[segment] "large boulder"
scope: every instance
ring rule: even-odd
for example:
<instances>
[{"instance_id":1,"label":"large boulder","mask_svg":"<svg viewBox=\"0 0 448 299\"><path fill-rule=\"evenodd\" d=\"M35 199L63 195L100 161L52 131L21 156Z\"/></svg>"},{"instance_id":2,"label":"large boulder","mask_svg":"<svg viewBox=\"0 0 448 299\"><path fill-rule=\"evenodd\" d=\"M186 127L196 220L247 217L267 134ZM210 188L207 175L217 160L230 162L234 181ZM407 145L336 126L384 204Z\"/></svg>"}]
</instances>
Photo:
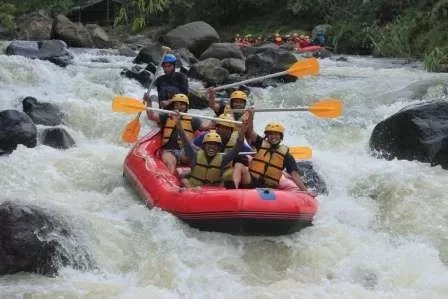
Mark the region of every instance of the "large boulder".
<instances>
[{"instance_id":1,"label":"large boulder","mask_svg":"<svg viewBox=\"0 0 448 299\"><path fill-rule=\"evenodd\" d=\"M164 38L165 44L172 48L176 49L181 48L188 48L196 57L200 57L203 52L212 44L220 41L220 37L214 28L208 24L202 21L197 21L180 26L168 32Z\"/></svg>"},{"instance_id":2,"label":"large boulder","mask_svg":"<svg viewBox=\"0 0 448 299\"><path fill-rule=\"evenodd\" d=\"M137 64L148 63L153 63L157 66L162 58L163 52L163 50L161 44L157 42L152 42L147 44L141 49L136 57L133 62Z\"/></svg>"},{"instance_id":3,"label":"large boulder","mask_svg":"<svg viewBox=\"0 0 448 299\"><path fill-rule=\"evenodd\" d=\"M113 45L112 41L110 40L109 36L102 27L96 24L88 24L84 27L90 32L90 34L97 49L98 48L111 48Z\"/></svg>"},{"instance_id":4,"label":"large boulder","mask_svg":"<svg viewBox=\"0 0 448 299\"><path fill-rule=\"evenodd\" d=\"M45 13L41 12L37 12L29 15L26 15L20 18L17 23L17 31L18 39L25 40L49 40L51 39L53 23L53 19Z\"/></svg>"},{"instance_id":5,"label":"large boulder","mask_svg":"<svg viewBox=\"0 0 448 299\"><path fill-rule=\"evenodd\" d=\"M221 66L228 70L231 73L236 73L241 74L246 72L246 69L245 60L241 59L233 58L228 58L221 60Z\"/></svg>"},{"instance_id":6,"label":"large boulder","mask_svg":"<svg viewBox=\"0 0 448 299\"><path fill-rule=\"evenodd\" d=\"M208 59L200 61L192 66L188 74L190 77L205 81L209 84L214 84L212 85L219 84L225 82L229 75L228 70L220 66L220 60L215 58L208 58Z\"/></svg>"},{"instance_id":7,"label":"large boulder","mask_svg":"<svg viewBox=\"0 0 448 299\"><path fill-rule=\"evenodd\" d=\"M6 54L11 55L18 55L30 58L34 58L42 60L47 60L60 66L65 67L73 61L73 55L68 51L67 46L65 42L61 40L30 41L15 40L10 43L6 50Z\"/></svg>"},{"instance_id":8,"label":"large boulder","mask_svg":"<svg viewBox=\"0 0 448 299\"><path fill-rule=\"evenodd\" d=\"M43 125L52 126L60 125L62 123L63 115L60 109L56 106L50 103L39 103L36 98L32 97L25 97L22 102L23 110L26 114L30 116L34 123Z\"/></svg>"},{"instance_id":9,"label":"large boulder","mask_svg":"<svg viewBox=\"0 0 448 299\"><path fill-rule=\"evenodd\" d=\"M151 70L155 70L155 66L151 63L145 68L143 68L137 65L133 66L130 68L124 68L121 72L120 74L128 78L137 80L143 87L149 87L153 77L153 72L149 71Z\"/></svg>"},{"instance_id":10,"label":"large boulder","mask_svg":"<svg viewBox=\"0 0 448 299\"><path fill-rule=\"evenodd\" d=\"M246 71L249 76L257 77L260 76L279 72L287 70L291 65L297 62L297 58L289 51L279 48L275 49L271 48L265 48L264 50L254 54L249 55L246 60ZM298 79L297 77L286 75L285 76L277 77L277 80L284 82L292 82Z\"/></svg>"},{"instance_id":11,"label":"large boulder","mask_svg":"<svg viewBox=\"0 0 448 299\"><path fill-rule=\"evenodd\" d=\"M94 264L85 247L80 244L79 237L74 235L69 224L54 212L46 211L40 208L12 202L3 202L0 206L0 275L11 274L22 272L26 272L37 273L50 276L56 275L61 267L66 266L70 266L79 270L86 270L94 268Z\"/></svg>"},{"instance_id":12,"label":"large boulder","mask_svg":"<svg viewBox=\"0 0 448 299\"><path fill-rule=\"evenodd\" d=\"M58 127L56 128L45 128L41 134L41 140L42 144L55 148L60 149L67 149L72 147L76 145L74 140L67 131L63 128Z\"/></svg>"},{"instance_id":13,"label":"large boulder","mask_svg":"<svg viewBox=\"0 0 448 299\"><path fill-rule=\"evenodd\" d=\"M16 149L18 144L22 144L26 146L31 148L36 146L37 142L37 129L31 118L26 114L22 112L15 110L4 110L0 112L0 150L7 152L11 152Z\"/></svg>"},{"instance_id":14,"label":"large boulder","mask_svg":"<svg viewBox=\"0 0 448 299\"><path fill-rule=\"evenodd\" d=\"M436 165L440 164L444 169L448 169L448 102L444 101L427 102L406 107L375 126L370 139L370 149L379 157L390 159L398 158L396 159L416 160L431 163L431 165Z\"/></svg>"},{"instance_id":15,"label":"large boulder","mask_svg":"<svg viewBox=\"0 0 448 299\"><path fill-rule=\"evenodd\" d=\"M242 51L240 49L235 43L213 43L210 47L201 54L200 59L200 60L204 60L208 58L216 58L220 59L231 58L243 59L245 58Z\"/></svg>"},{"instance_id":16,"label":"large boulder","mask_svg":"<svg viewBox=\"0 0 448 299\"><path fill-rule=\"evenodd\" d=\"M13 30L2 26L0 24L0 40L9 40L13 39L14 35Z\"/></svg>"},{"instance_id":17,"label":"large boulder","mask_svg":"<svg viewBox=\"0 0 448 299\"><path fill-rule=\"evenodd\" d=\"M54 26L54 32L53 37L65 41L69 46L76 47L81 47L94 48L95 44L90 33L88 29L81 24L76 24L72 22L66 17L63 15L57 15Z\"/></svg>"}]
</instances>

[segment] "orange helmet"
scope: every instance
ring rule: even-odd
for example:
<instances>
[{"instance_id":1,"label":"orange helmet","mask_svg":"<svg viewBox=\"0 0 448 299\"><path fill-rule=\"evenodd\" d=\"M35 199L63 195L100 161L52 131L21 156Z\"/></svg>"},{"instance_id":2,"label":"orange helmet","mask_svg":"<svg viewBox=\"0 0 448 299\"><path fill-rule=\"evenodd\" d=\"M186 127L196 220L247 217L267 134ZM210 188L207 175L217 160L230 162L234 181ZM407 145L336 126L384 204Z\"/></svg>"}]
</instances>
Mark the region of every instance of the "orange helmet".
<instances>
[{"instance_id":1,"label":"orange helmet","mask_svg":"<svg viewBox=\"0 0 448 299\"><path fill-rule=\"evenodd\" d=\"M204 136L203 143L222 143L221 137L220 136L215 130L211 130Z\"/></svg>"}]
</instances>

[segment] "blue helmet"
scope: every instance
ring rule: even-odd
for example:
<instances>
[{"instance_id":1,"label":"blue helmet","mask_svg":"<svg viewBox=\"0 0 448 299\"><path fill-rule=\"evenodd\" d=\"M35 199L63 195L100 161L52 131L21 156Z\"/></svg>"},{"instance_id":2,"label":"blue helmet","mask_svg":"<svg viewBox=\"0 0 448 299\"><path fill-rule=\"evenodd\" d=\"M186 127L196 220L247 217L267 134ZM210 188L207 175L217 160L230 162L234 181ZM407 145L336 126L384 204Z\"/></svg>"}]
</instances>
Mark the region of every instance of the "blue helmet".
<instances>
[{"instance_id":1,"label":"blue helmet","mask_svg":"<svg viewBox=\"0 0 448 299\"><path fill-rule=\"evenodd\" d=\"M168 63L175 64L177 60L175 55L171 54L166 54L163 60L163 63Z\"/></svg>"}]
</instances>

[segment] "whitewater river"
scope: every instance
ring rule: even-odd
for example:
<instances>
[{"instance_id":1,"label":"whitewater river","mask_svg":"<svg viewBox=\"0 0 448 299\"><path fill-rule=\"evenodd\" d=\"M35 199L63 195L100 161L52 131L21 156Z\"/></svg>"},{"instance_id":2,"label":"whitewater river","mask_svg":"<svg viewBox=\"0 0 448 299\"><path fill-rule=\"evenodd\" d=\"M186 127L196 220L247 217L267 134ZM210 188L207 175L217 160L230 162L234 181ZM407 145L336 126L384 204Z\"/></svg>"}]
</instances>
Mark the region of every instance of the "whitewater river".
<instances>
[{"instance_id":1,"label":"whitewater river","mask_svg":"<svg viewBox=\"0 0 448 299\"><path fill-rule=\"evenodd\" d=\"M41 101L55 103L66 113L66 129L76 141L78 146L64 151L40 145L32 149L21 146L9 156L0 157L0 203L9 200L31 203L63 215L79 235L98 266L96 270L84 272L65 267L56 278L30 274L19 274L0 277L0 298L314 298L448 298L448 172L416 161L380 160L369 155L368 141L374 126L406 105L427 99L447 98L448 75L426 73L421 64L406 65L396 60L348 57L348 62L321 60L321 74L276 88L252 91L252 99L257 107L290 107L307 105L329 96L343 99L345 106L343 117L335 120L318 119L306 112L261 113L255 115L256 129L260 132L269 119L282 120L287 128L285 142L290 145L308 145L313 147L313 164L327 184L329 196L318 196L320 206L313 226L292 235L277 237L246 237L196 231L169 214L158 209L148 210L122 178L122 163L130 147L120 141L121 131L133 117L111 111L111 102L115 95L142 96L144 89L136 82L120 77L120 66L131 66L131 58L107 55L108 64L90 62L94 58L105 57L95 51L76 54L75 64L64 69L48 62L0 55L0 110L15 108L20 110L23 97L32 96ZM142 131L148 131L153 125L144 120ZM205 110L196 113L211 113Z\"/></svg>"}]
</instances>

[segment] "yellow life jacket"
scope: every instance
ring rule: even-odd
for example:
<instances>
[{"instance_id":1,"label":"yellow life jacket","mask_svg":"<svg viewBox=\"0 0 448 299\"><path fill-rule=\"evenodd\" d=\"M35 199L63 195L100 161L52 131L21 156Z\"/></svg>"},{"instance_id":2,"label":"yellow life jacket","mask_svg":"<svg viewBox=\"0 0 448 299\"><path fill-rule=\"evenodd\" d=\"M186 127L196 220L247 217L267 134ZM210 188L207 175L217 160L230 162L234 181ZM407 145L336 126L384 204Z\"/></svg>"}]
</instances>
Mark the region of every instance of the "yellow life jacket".
<instances>
[{"instance_id":1,"label":"yellow life jacket","mask_svg":"<svg viewBox=\"0 0 448 299\"><path fill-rule=\"evenodd\" d=\"M238 132L234 131L233 131L227 143L225 144L224 149L224 153L226 153L233 149L234 147L237 142L238 136ZM227 181L232 180L232 163L234 162L230 162L224 169L223 171L222 178L223 181Z\"/></svg>"},{"instance_id":2,"label":"yellow life jacket","mask_svg":"<svg viewBox=\"0 0 448 299\"><path fill-rule=\"evenodd\" d=\"M174 120L172 118L168 117L165 124L163 128L163 137L162 146L163 146L168 143L173 133L175 128L176 128L176 124ZM181 116L181 119L182 127L186 134L188 139L192 140L194 136L194 134L192 126L192 118L188 116ZM178 141L179 145L181 145L180 135Z\"/></svg>"},{"instance_id":3,"label":"yellow life jacket","mask_svg":"<svg viewBox=\"0 0 448 299\"><path fill-rule=\"evenodd\" d=\"M214 185L219 184L221 180L221 167L223 159L223 155L218 153L209 163L206 157L204 150L198 150L196 157L195 166L192 168L189 179L189 182L192 187L197 187L205 184Z\"/></svg>"},{"instance_id":4,"label":"yellow life jacket","mask_svg":"<svg viewBox=\"0 0 448 299\"><path fill-rule=\"evenodd\" d=\"M271 151L271 145L264 139L261 146L258 150L249 165L249 170L252 177L263 182L264 187L273 188L277 187L279 183L281 177L283 173L285 157L289 153L289 149L286 145L281 145L276 149Z\"/></svg>"}]
</instances>

